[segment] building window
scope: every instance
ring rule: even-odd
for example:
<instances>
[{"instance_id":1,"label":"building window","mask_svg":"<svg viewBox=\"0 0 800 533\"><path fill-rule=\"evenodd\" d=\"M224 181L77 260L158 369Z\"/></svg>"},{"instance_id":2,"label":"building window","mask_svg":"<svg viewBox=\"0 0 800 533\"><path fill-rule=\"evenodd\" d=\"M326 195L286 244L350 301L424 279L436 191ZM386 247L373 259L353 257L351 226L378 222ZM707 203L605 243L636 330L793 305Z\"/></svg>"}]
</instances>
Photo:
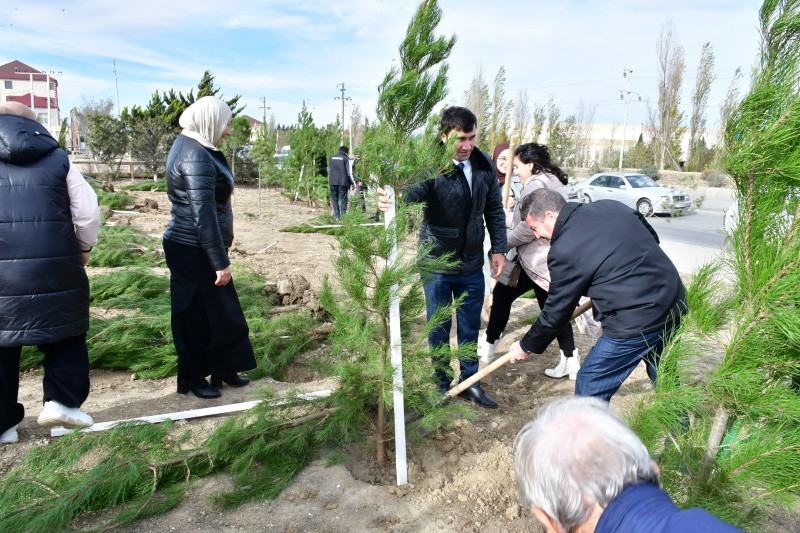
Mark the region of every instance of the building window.
<instances>
[{"instance_id":1,"label":"building window","mask_svg":"<svg viewBox=\"0 0 800 533\"><path fill-rule=\"evenodd\" d=\"M48 124L49 122L47 113L38 113L37 118L38 122L42 124Z\"/></svg>"},{"instance_id":2,"label":"building window","mask_svg":"<svg viewBox=\"0 0 800 533\"><path fill-rule=\"evenodd\" d=\"M7 89L13 89L13 84L12 80L5 80L4 83L4 88Z\"/></svg>"},{"instance_id":3,"label":"building window","mask_svg":"<svg viewBox=\"0 0 800 533\"><path fill-rule=\"evenodd\" d=\"M49 88L51 91L55 90L55 86L54 82L51 81L49 84Z\"/></svg>"}]
</instances>

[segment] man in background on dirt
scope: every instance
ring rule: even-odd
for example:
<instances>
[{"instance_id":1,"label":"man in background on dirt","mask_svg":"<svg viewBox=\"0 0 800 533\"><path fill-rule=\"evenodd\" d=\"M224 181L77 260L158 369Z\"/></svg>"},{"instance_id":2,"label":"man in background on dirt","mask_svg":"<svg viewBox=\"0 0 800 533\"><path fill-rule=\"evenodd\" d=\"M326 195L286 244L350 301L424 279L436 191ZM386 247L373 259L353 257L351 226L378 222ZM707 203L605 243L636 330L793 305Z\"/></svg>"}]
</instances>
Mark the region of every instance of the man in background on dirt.
<instances>
[{"instance_id":1,"label":"man in background on dirt","mask_svg":"<svg viewBox=\"0 0 800 533\"><path fill-rule=\"evenodd\" d=\"M89 326L89 285L84 266L97 239L100 225L100 214L96 194L46 129L36 121L36 116L30 108L15 102L0 103L0 244L0 363L0 443L18 442L17 425L24 419L24 406L18 402L20 357L22 346L36 346L44 353L43 370L44 406L37 420L40 425L91 426L94 420L79 408L89 395L89 364L86 336Z\"/></svg>"},{"instance_id":2,"label":"man in background on dirt","mask_svg":"<svg viewBox=\"0 0 800 533\"><path fill-rule=\"evenodd\" d=\"M592 299L594 317L602 322L603 334L588 354L577 376L575 394L609 400L639 363L645 361L649 378L655 383L659 358L668 337L678 326L686 307L684 287L676 268L660 247L657 234L640 213L614 200L602 200L588 204L568 203L554 190L540 189L523 199L521 216L537 236L552 241L547 262L551 279L549 296L537 320L523 338L510 346L511 362L525 359L528 353L542 353L568 320L583 295Z\"/></svg>"},{"instance_id":3,"label":"man in background on dirt","mask_svg":"<svg viewBox=\"0 0 800 533\"><path fill-rule=\"evenodd\" d=\"M610 411L608 402L591 397L569 397L555 400L543 406L534 420L526 424L517 435L514 446L514 467L518 494L521 502L545 528L548 533L574 532L585 533L607 533L621 531L636 533L680 533L694 531L709 533L728 533L740 531L699 508L681 511L660 487L660 470L637 435L621 420Z\"/></svg>"},{"instance_id":4,"label":"man in background on dirt","mask_svg":"<svg viewBox=\"0 0 800 533\"><path fill-rule=\"evenodd\" d=\"M458 346L477 342L480 325L480 315L484 299L483 256L484 222L491 238L492 276L496 278L504 268L507 250L505 220L500 189L493 164L487 155L475 149L477 134L477 119L469 109L454 106L444 110L440 124L441 142L447 144L449 139L454 138L453 166L446 172L404 190L404 200L409 203L426 203L420 231L420 241L431 245L431 254L437 258L451 253L451 259L459 263L450 271L434 273L423 279L428 321L440 307L451 305L456 298L465 297L456 310ZM450 355L438 355L433 358L435 384L443 395L449 390L452 379L449 372ZM428 343L432 350L449 345L452 320L448 319L428 334ZM497 403L476 383L459 395L486 408L497 408ZM472 376L478 371L479 364L476 350L470 357L460 357L460 383ZM378 189L378 207L385 212L391 201Z\"/></svg>"},{"instance_id":5,"label":"man in background on dirt","mask_svg":"<svg viewBox=\"0 0 800 533\"><path fill-rule=\"evenodd\" d=\"M348 202L348 191L355 188L355 184L351 171L350 159L348 155L349 149L347 146L341 146L337 154L331 157L328 173L329 183L334 216L338 221L346 213Z\"/></svg>"}]
</instances>

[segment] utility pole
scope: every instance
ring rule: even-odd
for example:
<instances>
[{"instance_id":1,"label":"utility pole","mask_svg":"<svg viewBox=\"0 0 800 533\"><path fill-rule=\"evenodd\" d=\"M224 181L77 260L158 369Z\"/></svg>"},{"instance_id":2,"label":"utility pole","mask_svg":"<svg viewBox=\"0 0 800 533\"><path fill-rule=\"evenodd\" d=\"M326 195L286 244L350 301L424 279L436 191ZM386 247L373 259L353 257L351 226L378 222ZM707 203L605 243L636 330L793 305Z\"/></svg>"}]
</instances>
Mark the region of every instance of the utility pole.
<instances>
[{"instance_id":1,"label":"utility pole","mask_svg":"<svg viewBox=\"0 0 800 533\"><path fill-rule=\"evenodd\" d=\"M341 97L337 97L334 99L340 99L342 102L342 110L341 117L342 123L341 142L344 142L345 115L345 104L347 100L351 100L351 98L345 96L345 83L343 82L337 85L340 89L341 93Z\"/></svg>"},{"instance_id":2,"label":"utility pole","mask_svg":"<svg viewBox=\"0 0 800 533\"><path fill-rule=\"evenodd\" d=\"M115 60L112 61L115 81L116 94L117 100L117 115L121 117L121 112L119 96L118 84L116 67L115 62Z\"/></svg>"},{"instance_id":3,"label":"utility pole","mask_svg":"<svg viewBox=\"0 0 800 533\"><path fill-rule=\"evenodd\" d=\"M261 101L262 105L260 107L263 111L263 124L262 126L266 135L268 132L267 122L266 117L266 111L267 109L271 109L271 107L266 105L266 99L265 97L261 97Z\"/></svg>"},{"instance_id":4,"label":"utility pole","mask_svg":"<svg viewBox=\"0 0 800 533\"><path fill-rule=\"evenodd\" d=\"M633 71L628 69L623 69L623 78L627 78L627 91L624 92L620 91L620 98L625 100L624 120L622 132L622 140L620 148L620 152L618 168L621 172L622 168L623 158L625 146L625 139L627 122L629 98L632 93L630 89ZM637 93L633 92L639 97L639 101L641 101L641 96Z\"/></svg>"},{"instance_id":5,"label":"utility pole","mask_svg":"<svg viewBox=\"0 0 800 533\"><path fill-rule=\"evenodd\" d=\"M620 149L620 155L618 168L621 172L624 152L625 137L627 122L628 105L629 101L631 80L632 76L632 71L623 69L623 78L627 78L628 85L627 86L627 91L624 96L625 98L625 103L624 120L622 132L622 139ZM624 94L620 94L620 98L622 98Z\"/></svg>"}]
</instances>

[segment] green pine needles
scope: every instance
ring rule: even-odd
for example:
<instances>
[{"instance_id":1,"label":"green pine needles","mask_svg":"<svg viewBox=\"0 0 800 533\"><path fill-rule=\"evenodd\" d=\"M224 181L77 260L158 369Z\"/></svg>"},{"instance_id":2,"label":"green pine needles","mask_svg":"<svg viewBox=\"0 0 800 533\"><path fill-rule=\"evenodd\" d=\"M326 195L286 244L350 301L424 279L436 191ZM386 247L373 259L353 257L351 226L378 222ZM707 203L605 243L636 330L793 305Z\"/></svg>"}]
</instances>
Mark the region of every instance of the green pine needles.
<instances>
[{"instance_id":1,"label":"green pine needles","mask_svg":"<svg viewBox=\"0 0 800 533\"><path fill-rule=\"evenodd\" d=\"M0 495L0 530L10 532L51 532L77 529L103 531L149 516L165 512L180 503L188 483L201 476L227 471L234 479L234 489L216 494L215 503L224 508L239 505L254 498L274 498L313 457L320 446L340 443L350 426L341 413L330 407L331 401L306 402L291 395L282 405L272 406L267 402L273 397L268 390L261 395L265 401L244 414L228 419L199 447L190 447L191 433L178 433L171 423L126 425L101 433L72 433L28 454L22 464L3 479L4 489Z\"/></svg>"},{"instance_id":2,"label":"green pine needles","mask_svg":"<svg viewBox=\"0 0 800 533\"><path fill-rule=\"evenodd\" d=\"M726 148L724 167L734 180L737 191L737 223L730 235L732 248L725 261L726 270L706 268L696 274L688 293L690 311L672 345L665 351L655 395L644 400L632 417L633 426L660 461L664 486L682 507L701 506L740 527L758 529L763 514L779 506L797 505L800 488L800 238L800 63L800 1L765 0L760 12L762 47L760 66L754 73L752 87L725 126Z\"/></svg>"}]
</instances>

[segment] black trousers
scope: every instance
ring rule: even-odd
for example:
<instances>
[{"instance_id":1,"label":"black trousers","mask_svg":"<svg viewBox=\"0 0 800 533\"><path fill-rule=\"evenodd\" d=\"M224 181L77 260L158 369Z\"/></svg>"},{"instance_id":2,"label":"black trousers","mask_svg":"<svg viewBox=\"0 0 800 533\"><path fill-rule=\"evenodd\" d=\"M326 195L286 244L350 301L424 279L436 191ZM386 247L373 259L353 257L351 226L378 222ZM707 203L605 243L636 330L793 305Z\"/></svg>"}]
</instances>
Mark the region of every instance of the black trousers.
<instances>
[{"instance_id":1,"label":"black trousers","mask_svg":"<svg viewBox=\"0 0 800 533\"><path fill-rule=\"evenodd\" d=\"M522 268L517 286L511 288L499 282L494 286L492 304L486 332L487 342L492 343L499 339L509 320L512 303L523 294L533 289L540 309L543 309L549 293L532 281ZM560 348L566 357L571 357L575 348L574 335L571 323L567 323L558 333L557 340Z\"/></svg>"},{"instance_id":2,"label":"black trousers","mask_svg":"<svg viewBox=\"0 0 800 533\"><path fill-rule=\"evenodd\" d=\"M44 353L43 366L44 371L43 384L44 401L54 400L68 407L80 407L88 396L90 387L88 354L85 333L77 336L51 343L37 345L38 349ZM1 347L0 352L0 433L18 424L24 417L24 406L18 402L20 357L22 347Z\"/></svg>"},{"instance_id":3,"label":"black trousers","mask_svg":"<svg viewBox=\"0 0 800 533\"><path fill-rule=\"evenodd\" d=\"M227 372L248 370L256 367L256 362L249 338L249 331L233 281L222 287L214 285L216 275L203 249L177 244L164 239L163 243L167 265L170 270L171 318L173 340L178 356L178 380L196 384L210 374L218 375Z\"/></svg>"}]
</instances>

